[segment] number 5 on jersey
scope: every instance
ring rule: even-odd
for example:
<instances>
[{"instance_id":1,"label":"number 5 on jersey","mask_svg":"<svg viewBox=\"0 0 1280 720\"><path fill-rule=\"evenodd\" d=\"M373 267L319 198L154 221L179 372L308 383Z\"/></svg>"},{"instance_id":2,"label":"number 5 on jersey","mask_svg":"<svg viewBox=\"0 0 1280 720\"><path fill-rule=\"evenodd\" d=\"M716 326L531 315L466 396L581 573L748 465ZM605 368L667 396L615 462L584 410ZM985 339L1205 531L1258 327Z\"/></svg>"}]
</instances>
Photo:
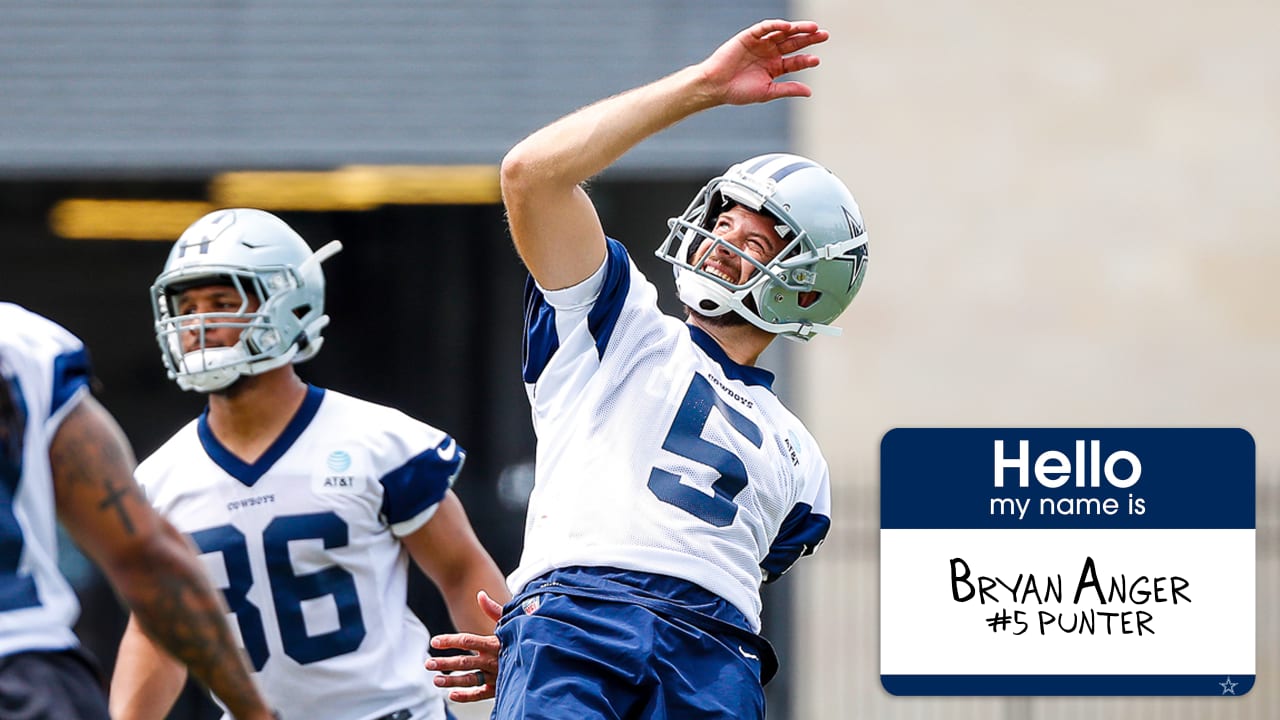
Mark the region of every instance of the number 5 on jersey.
<instances>
[{"instance_id":1,"label":"number 5 on jersey","mask_svg":"<svg viewBox=\"0 0 1280 720\"><path fill-rule=\"evenodd\" d=\"M758 448L762 447L763 437L758 426L723 400L703 375L695 374L663 444L663 449L714 469L718 474L711 487L714 494L710 496L690 485L683 483L680 476L654 467L648 481L648 487L658 499L681 509L716 527L727 527L735 519L738 508L733 499L748 485L747 469L741 459L730 451L703 438L702 433L713 409L717 409L733 428Z\"/></svg>"}]
</instances>

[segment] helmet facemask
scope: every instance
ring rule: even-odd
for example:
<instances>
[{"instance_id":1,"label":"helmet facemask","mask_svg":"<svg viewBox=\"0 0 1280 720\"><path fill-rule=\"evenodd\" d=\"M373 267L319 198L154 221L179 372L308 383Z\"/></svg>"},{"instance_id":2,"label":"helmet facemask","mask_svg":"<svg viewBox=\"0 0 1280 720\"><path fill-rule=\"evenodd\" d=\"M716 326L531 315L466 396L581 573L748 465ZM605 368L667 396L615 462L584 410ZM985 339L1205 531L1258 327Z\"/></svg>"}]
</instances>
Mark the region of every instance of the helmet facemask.
<instances>
[{"instance_id":1,"label":"helmet facemask","mask_svg":"<svg viewBox=\"0 0 1280 720\"><path fill-rule=\"evenodd\" d=\"M297 275L291 268L260 269L258 273L246 273L239 269L207 267L211 274L203 278L159 278L153 288L153 310L157 311L156 332L166 367L182 389L210 392L227 387L242 375L258 374L290 362L297 354L299 345L308 346L308 338L293 312L281 307L283 298L299 286ZM191 288L225 284L239 294L240 306L236 311L181 314L177 304L182 292ZM215 329L239 330L239 339L234 345L209 347L206 334ZM197 336L193 349L184 352L182 337L193 333Z\"/></svg>"},{"instance_id":2,"label":"helmet facemask","mask_svg":"<svg viewBox=\"0 0 1280 720\"><path fill-rule=\"evenodd\" d=\"M849 303L860 288L866 267L866 240L857 206L839 179L815 163L793 155L774 154L755 158L731 167L724 175L709 181L682 215L669 221L670 233L655 254L673 265L679 298L694 312L710 318L732 312L765 331L804 341L816 334L838 335L839 329L829 325ZM763 263L711 232L719 216L735 204L770 218L785 244L773 259ZM721 246L756 269L743 283L733 284L705 269L708 261ZM701 257L694 256L707 239L712 243Z\"/></svg>"},{"instance_id":3,"label":"helmet facemask","mask_svg":"<svg viewBox=\"0 0 1280 720\"><path fill-rule=\"evenodd\" d=\"M717 317L740 309L755 315L759 306L757 297L764 286L773 283L798 291L807 290L806 285L793 283L789 278L789 268L775 259L793 257L806 245L803 231L797 233L793 226L767 212L762 213L775 223L775 228L786 243L772 260L761 260L714 233L713 228L722 213L741 203L725 199L717 194L713 200L703 202L717 210L705 212L696 211L669 220L670 233L667 242L657 253L675 266L676 282L681 297L695 313L710 317ZM707 265L721 247L754 269L743 282L734 284L709 271ZM757 208L746 207L754 212L762 212ZM706 250L697 255L707 241ZM679 241L669 247L673 240Z\"/></svg>"}]
</instances>

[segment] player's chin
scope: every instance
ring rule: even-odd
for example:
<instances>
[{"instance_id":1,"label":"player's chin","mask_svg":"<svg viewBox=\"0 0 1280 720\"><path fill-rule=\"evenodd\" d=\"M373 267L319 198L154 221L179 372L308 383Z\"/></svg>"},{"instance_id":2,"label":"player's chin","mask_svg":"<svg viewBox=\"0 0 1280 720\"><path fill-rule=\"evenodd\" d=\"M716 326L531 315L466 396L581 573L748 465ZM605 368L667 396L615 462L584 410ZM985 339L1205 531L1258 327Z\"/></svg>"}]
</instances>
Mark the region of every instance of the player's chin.
<instances>
[{"instance_id":1,"label":"player's chin","mask_svg":"<svg viewBox=\"0 0 1280 720\"><path fill-rule=\"evenodd\" d=\"M747 320L735 312L731 311L720 315L713 316L707 315L693 308L686 306L686 310L690 315L697 316L700 322L706 326L715 327L728 328L746 326L751 324Z\"/></svg>"}]
</instances>

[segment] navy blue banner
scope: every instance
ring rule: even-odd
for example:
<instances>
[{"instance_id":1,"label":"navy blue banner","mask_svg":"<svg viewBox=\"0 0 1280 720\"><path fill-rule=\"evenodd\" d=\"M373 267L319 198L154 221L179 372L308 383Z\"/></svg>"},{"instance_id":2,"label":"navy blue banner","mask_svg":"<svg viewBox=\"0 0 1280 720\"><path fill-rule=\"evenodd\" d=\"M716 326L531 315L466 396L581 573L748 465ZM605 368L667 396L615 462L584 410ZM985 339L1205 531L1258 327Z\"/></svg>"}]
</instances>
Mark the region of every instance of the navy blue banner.
<instances>
[{"instance_id":1,"label":"navy blue banner","mask_svg":"<svg viewBox=\"0 0 1280 720\"><path fill-rule=\"evenodd\" d=\"M1236 428L1081 429L1077 428L898 429L891 430L882 438L880 459L881 523L882 529L1005 529L1009 528L1202 529L1255 529L1255 443L1249 432Z\"/></svg>"},{"instance_id":2,"label":"navy blue banner","mask_svg":"<svg viewBox=\"0 0 1280 720\"><path fill-rule=\"evenodd\" d=\"M1100 696L1166 695L1175 696L1238 696L1250 692L1255 682L1255 675L1228 676L1224 675L881 675L882 686L893 695L916 696L922 695L939 696L1062 696L1077 695Z\"/></svg>"}]
</instances>

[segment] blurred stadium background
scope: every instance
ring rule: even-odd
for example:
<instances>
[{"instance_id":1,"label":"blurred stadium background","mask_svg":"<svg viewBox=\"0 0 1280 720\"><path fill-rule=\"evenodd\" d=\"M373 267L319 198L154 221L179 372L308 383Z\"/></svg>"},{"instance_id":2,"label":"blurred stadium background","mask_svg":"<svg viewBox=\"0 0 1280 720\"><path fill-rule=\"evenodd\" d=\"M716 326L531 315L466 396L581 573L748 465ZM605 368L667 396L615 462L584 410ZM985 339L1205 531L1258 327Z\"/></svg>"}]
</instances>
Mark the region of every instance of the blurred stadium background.
<instances>
[{"instance_id":1,"label":"blurred stadium background","mask_svg":"<svg viewBox=\"0 0 1280 720\"><path fill-rule=\"evenodd\" d=\"M143 457L202 406L165 380L151 333L147 289L181 227L214 206L249 205L277 211L315 245L339 237L348 248L328 265L331 324L326 351L302 370L307 380L389 403L452 431L472 453L458 490L481 537L505 571L517 562L533 445L519 374L522 270L507 238L496 193L496 165L509 145L561 113L699 60L732 32L762 17L814 18L832 31L808 101L711 111L645 143L592 185L608 231L625 242L660 288L669 271L649 253L704 180L741 157L781 148L812 155L846 179L861 203L873 241L874 267L840 339L770 349L784 398L806 418L828 454L835 486L833 531L823 550L766 593L766 632L782 654L785 671L770 687L770 718L1000 718L1008 720L1280 717L1280 446L1280 327L1274 278L1280 275L1280 52L1274 42L1280 6L1256 1L1081 3L829 1L723 3L579 1L456 3L404 0L296 0L172 3L159 0L5 0L0 34L0 296L54 317L84 338L94 354L102 392ZM877 451L880 436L892 426L1243 426L1258 447L1258 685L1242 698L893 698L878 680ZM65 562L85 600L80 634L109 669L125 618L99 577L69 552ZM435 631L449 629L438 597L420 578L409 599ZM210 718L210 704L189 691L171 718Z\"/></svg>"}]
</instances>

